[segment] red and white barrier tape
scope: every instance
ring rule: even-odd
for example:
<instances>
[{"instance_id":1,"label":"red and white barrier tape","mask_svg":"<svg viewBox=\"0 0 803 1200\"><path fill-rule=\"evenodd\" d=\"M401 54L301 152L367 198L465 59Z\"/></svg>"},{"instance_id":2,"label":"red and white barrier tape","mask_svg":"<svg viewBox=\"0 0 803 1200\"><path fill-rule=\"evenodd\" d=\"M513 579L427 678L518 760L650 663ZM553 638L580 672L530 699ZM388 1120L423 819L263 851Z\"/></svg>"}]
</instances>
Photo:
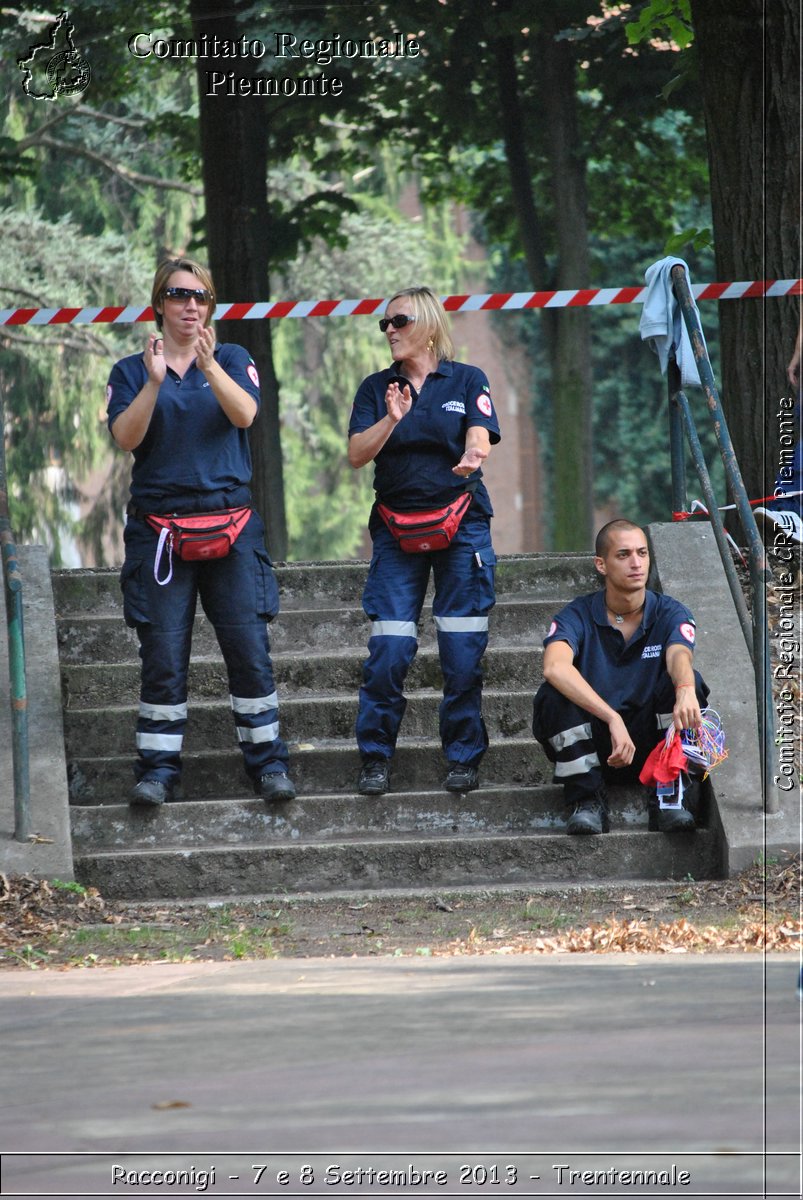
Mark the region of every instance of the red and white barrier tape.
<instances>
[{"instance_id":1,"label":"red and white barrier tape","mask_svg":"<svg viewBox=\"0 0 803 1200\"><path fill-rule=\"evenodd\" d=\"M672 518L675 522L686 520L693 516L700 514L710 516L709 512L701 500L694 498L690 510L673 511ZM801 491L784 492L780 495L774 493L763 498L748 500L748 504L752 507L760 506L770 502L797 497L803 495ZM724 512L737 510L737 504L730 504L717 507L717 511Z\"/></svg>"},{"instance_id":2,"label":"red and white barrier tape","mask_svg":"<svg viewBox=\"0 0 803 1200\"><path fill-rule=\"evenodd\" d=\"M508 311L523 309L598 306L620 304L644 303L647 287L627 287L445 296L441 299L449 312ZM250 320L286 318L371 315L385 309L387 299L360 299L356 300L322 300L237 303L217 303L214 320ZM151 306L76 307L0 309L0 325L123 324L153 321ZM803 295L803 279L694 284L691 289L696 300L718 300Z\"/></svg>"}]
</instances>

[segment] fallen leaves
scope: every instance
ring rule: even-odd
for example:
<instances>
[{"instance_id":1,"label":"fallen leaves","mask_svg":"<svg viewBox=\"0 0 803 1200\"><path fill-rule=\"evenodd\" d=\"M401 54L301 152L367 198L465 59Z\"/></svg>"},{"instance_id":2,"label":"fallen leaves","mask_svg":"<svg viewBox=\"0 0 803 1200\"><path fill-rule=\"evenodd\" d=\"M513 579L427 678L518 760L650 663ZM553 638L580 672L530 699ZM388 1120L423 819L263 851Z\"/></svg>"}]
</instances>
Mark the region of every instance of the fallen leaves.
<instances>
[{"instance_id":1,"label":"fallen leaves","mask_svg":"<svg viewBox=\"0 0 803 1200\"><path fill-rule=\"evenodd\" d=\"M28 875L9 877L0 872L0 948L9 948L60 930L67 926L73 927L91 921L106 920L105 903L96 888L84 888L79 884L41 880Z\"/></svg>"},{"instance_id":2,"label":"fallen leaves","mask_svg":"<svg viewBox=\"0 0 803 1200\"><path fill-rule=\"evenodd\" d=\"M467 937L456 941L440 953L447 954L512 953L522 954L595 953L681 953L711 951L778 951L798 949L803 931L803 922L799 920L750 920L735 929L710 926L699 929L685 918L656 925L643 920L622 920L612 914L606 921L547 937L527 933L495 930L487 937L480 936L473 927ZM503 947L495 947L493 943L503 937L506 943Z\"/></svg>"},{"instance_id":3,"label":"fallen leaves","mask_svg":"<svg viewBox=\"0 0 803 1200\"><path fill-rule=\"evenodd\" d=\"M285 898L278 910L263 900L226 903L136 903L108 900L76 883L0 874L0 967L65 968L162 961L250 959L268 954L279 957L388 955L392 957L595 953L604 954L800 951L802 937L800 856L785 855L758 862L736 877L720 880L614 884L563 889L545 888L498 893L487 890L391 898L359 894L348 897Z\"/></svg>"}]
</instances>

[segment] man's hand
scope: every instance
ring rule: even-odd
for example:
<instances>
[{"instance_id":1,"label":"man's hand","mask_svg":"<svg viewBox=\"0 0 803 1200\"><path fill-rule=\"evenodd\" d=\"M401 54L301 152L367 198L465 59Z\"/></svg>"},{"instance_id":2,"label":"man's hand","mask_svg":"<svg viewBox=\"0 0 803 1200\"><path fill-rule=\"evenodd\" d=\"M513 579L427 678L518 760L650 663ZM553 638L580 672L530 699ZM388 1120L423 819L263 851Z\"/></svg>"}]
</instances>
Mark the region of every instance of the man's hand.
<instances>
[{"instance_id":1,"label":"man's hand","mask_svg":"<svg viewBox=\"0 0 803 1200\"><path fill-rule=\"evenodd\" d=\"M703 719L697 698L693 671L691 650L687 647L675 643L668 647L666 657L667 670L675 688L675 703L673 709L673 723L677 733L686 728L694 729L698 727Z\"/></svg>"},{"instance_id":2,"label":"man's hand","mask_svg":"<svg viewBox=\"0 0 803 1200\"><path fill-rule=\"evenodd\" d=\"M612 746L612 752L607 761L608 765L614 768L628 766L633 760L635 752L635 746L620 715L615 713L609 722L609 729Z\"/></svg>"},{"instance_id":3,"label":"man's hand","mask_svg":"<svg viewBox=\"0 0 803 1200\"><path fill-rule=\"evenodd\" d=\"M679 732L684 729L697 729L701 723L702 715L697 698L694 684L679 685L676 690L676 698L673 710L673 721L675 730Z\"/></svg>"}]
</instances>

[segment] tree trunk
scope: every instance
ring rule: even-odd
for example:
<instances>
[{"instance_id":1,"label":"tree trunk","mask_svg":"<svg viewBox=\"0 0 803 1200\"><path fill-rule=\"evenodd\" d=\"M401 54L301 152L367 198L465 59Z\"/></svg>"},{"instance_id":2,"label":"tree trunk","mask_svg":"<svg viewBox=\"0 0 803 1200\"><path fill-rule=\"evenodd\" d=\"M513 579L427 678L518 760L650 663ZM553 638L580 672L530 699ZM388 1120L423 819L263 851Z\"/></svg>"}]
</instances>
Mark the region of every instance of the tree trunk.
<instances>
[{"instance_id":1,"label":"tree trunk","mask_svg":"<svg viewBox=\"0 0 803 1200\"><path fill-rule=\"evenodd\" d=\"M504 144L518 226L529 275L534 289L586 286L589 281L588 233L585 166L578 152L579 142L574 85L574 63L568 43L554 41L554 35L562 26L558 17L551 24L546 17L547 25L537 39L537 73L543 84L542 110L545 127L544 136L554 195L553 208L558 252L556 274L551 271L546 256L542 226L535 202L517 76L515 41L507 34L495 39L497 80ZM589 549L592 537L591 364L590 325L586 310L543 310L541 314L551 371L551 393L554 416L553 541L556 550ZM497 6L503 18L510 10L509 0Z\"/></svg>"},{"instance_id":2,"label":"tree trunk","mask_svg":"<svg viewBox=\"0 0 803 1200\"><path fill-rule=\"evenodd\" d=\"M254 97L207 96L207 71L231 71L233 59L198 59L199 120L209 262L219 299L226 301L268 301L270 294L270 218L267 196L267 164L269 137L269 105ZM252 489L254 506L265 521L268 547L274 559L285 560L288 548L279 417L279 390L273 362L270 324L269 320L221 321L218 326L220 339L240 343L251 353L260 374L261 411L250 432L253 469ZM248 32L237 25L237 4L222 7L214 0L189 0L194 37L204 34L234 41Z\"/></svg>"},{"instance_id":3,"label":"tree trunk","mask_svg":"<svg viewBox=\"0 0 803 1200\"><path fill-rule=\"evenodd\" d=\"M801 278L800 209L801 181L800 136L800 0L692 0L692 15L700 65L709 154L717 278L722 281ZM719 310L722 375L722 403L749 497L756 498L771 493L779 462L779 398L790 392L785 367L791 356L798 325L799 300L770 298L721 301Z\"/></svg>"},{"instance_id":4,"label":"tree trunk","mask_svg":"<svg viewBox=\"0 0 803 1200\"><path fill-rule=\"evenodd\" d=\"M592 448L592 385L590 315L587 308L562 308L555 311L551 345L554 416L554 542L557 550L586 550L592 546L592 493L593 471ZM568 41L556 41L554 36L561 27L559 14L550 8L545 15L545 26L538 40L538 69L542 84L541 97L557 247L556 277L553 285L559 290L590 286L590 263L588 245L588 209L585 162L582 155L578 123L574 57Z\"/></svg>"},{"instance_id":5,"label":"tree trunk","mask_svg":"<svg viewBox=\"0 0 803 1200\"><path fill-rule=\"evenodd\" d=\"M544 247L544 241L534 196L529 158L527 150L517 77L516 44L511 36L500 36L495 41L496 69L502 133L514 207L528 273L535 289L549 287L549 269Z\"/></svg>"}]
</instances>

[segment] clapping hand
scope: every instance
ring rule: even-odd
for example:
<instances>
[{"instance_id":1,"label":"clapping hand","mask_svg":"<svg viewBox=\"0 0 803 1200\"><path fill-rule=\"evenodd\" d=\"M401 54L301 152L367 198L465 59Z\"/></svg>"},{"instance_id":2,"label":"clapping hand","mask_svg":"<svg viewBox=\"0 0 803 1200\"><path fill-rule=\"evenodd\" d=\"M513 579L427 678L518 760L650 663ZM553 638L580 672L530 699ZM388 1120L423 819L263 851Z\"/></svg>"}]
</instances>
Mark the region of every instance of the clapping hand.
<instances>
[{"instance_id":1,"label":"clapping hand","mask_svg":"<svg viewBox=\"0 0 803 1200\"><path fill-rule=\"evenodd\" d=\"M166 363L164 357L164 344L161 334L155 333L148 336L144 352L144 361L149 379L160 385L166 377Z\"/></svg>"},{"instance_id":2,"label":"clapping hand","mask_svg":"<svg viewBox=\"0 0 803 1200\"><path fill-rule=\"evenodd\" d=\"M409 385L405 385L403 392L399 387L398 383L394 381L388 385L385 396L387 412L396 425L410 410L412 406L412 398Z\"/></svg>"},{"instance_id":3,"label":"clapping hand","mask_svg":"<svg viewBox=\"0 0 803 1200\"><path fill-rule=\"evenodd\" d=\"M216 341L214 332L211 327L200 327L195 345L197 366L203 371L207 370L213 365L214 359L214 352Z\"/></svg>"}]
</instances>

